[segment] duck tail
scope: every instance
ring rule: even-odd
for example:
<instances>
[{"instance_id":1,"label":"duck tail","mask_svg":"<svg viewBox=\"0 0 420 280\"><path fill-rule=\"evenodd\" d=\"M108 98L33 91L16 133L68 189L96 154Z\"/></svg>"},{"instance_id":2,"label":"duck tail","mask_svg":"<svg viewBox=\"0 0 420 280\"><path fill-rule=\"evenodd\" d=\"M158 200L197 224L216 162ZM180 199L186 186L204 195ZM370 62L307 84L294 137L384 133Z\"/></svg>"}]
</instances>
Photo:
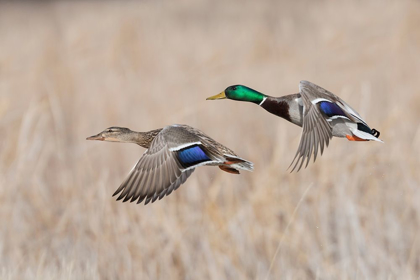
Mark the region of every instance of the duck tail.
<instances>
[{"instance_id":1,"label":"duck tail","mask_svg":"<svg viewBox=\"0 0 420 280\"><path fill-rule=\"evenodd\" d=\"M380 134L380 132L375 129L370 130L370 132L369 133L365 131L357 129L353 129L352 131L353 135L360 139L368 141L370 140L377 141L383 143L384 143L383 141L378 138Z\"/></svg>"},{"instance_id":2,"label":"duck tail","mask_svg":"<svg viewBox=\"0 0 420 280\"><path fill-rule=\"evenodd\" d=\"M224 163L235 169L240 169L253 172L253 163L244 159L240 158L236 156L230 155L225 155L226 162Z\"/></svg>"},{"instance_id":3,"label":"duck tail","mask_svg":"<svg viewBox=\"0 0 420 280\"><path fill-rule=\"evenodd\" d=\"M374 137L379 138L380 134L381 133L377 130L373 128L371 131L371 133Z\"/></svg>"}]
</instances>

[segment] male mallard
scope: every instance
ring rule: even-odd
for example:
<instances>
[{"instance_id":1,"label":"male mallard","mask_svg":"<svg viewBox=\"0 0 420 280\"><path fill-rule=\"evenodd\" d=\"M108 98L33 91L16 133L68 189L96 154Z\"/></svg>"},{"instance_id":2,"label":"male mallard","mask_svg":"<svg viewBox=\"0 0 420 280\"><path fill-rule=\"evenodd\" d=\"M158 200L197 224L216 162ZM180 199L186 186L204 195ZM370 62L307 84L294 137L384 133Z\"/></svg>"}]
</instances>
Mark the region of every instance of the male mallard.
<instances>
[{"instance_id":1,"label":"male mallard","mask_svg":"<svg viewBox=\"0 0 420 280\"><path fill-rule=\"evenodd\" d=\"M285 119L304 128L298 150L290 166L297 160L292 170L294 170L300 161L298 171L300 170L304 161L307 160L305 168L307 166L313 152L315 162L319 145L322 155L325 143L328 148L329 141L333 136L338 137L345 137L351 141L367 141L372 140L383 142L378 138L380 134L377 130L371 129L355 110L337 96L319 86L307 81L300 81L299 88L300 93L288 95L280 97L272 97L242 85L237 85L231 86L221 93L217 95L207 98L207 100L224 99L226 98L234 100L252 102L260 106L269 112Z\"/></svg>"},{"instance_id":2,"label":"male mallard","mask_svg":"<svg viewBox=\"0 0 420 280\"><path fill-rule=\"evenodd\" d=\"M199 130L186 125L171 125L163 128L154 130L147 132L135 132L127 128L115 127L111 127L96 135L87 138L87 140L95 140L115 142L135 143L147 149L140 159L130 172L127 178L116 191L113 195L114 196L121 192L117 200L124 199L123 202L131 199L130 203L138 199L137 203L141 203L145 199L145 204L147 204L168 195L186 181L196 167L204 165L217 165L220 169L229 173L239 174L239 169L253 171L253 163L245 160L237 156L233 151L214 140Z\"/></svg>"}]
</instances>

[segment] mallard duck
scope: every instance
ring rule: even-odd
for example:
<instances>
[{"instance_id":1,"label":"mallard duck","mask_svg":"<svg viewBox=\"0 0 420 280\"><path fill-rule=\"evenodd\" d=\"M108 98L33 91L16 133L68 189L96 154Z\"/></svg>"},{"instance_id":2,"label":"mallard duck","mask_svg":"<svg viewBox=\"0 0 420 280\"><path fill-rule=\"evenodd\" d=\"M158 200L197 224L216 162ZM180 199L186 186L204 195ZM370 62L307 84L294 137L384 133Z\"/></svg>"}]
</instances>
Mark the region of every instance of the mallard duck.
<instances>
[{"instance_id":1,"label":"mallard duck","mask_svg":"<svg viewBox=\"0 0 420 280\"><path fill-rule=\"evenodd\" d=\"M372 140L382 142L384 142L378 138L380 134L376 129L371 129L355 110L337 96L321 87L307 81L301 81L299 85L299 93L278 97L272 97L242 85L229 86L220 94L207 98L207 100L228 99L251 102L260 106L269 112L285 119L290 122L303 128L301 139L297 152L289 168L294 164L292 171L299 165L298 172L306 159L306 168L313 153L315 162L319 147L322 155L324 148L324 144L328 147L329 141L333 136L338 137L345 137L350 141L368 141Z\"/></svg>"},{"instance_id":2,"label":"mallard duck","mask_svg":"<svg viewBox=\"0 0 420 280\"><path fill-rule=\"evenodd\" d=\"M223 171L234 174L239 174L239 169L249 171L253 171L253 163L238 157L232 150L217 142L199 130L187 125L171 125L163 128L145 132L136 132L129 129L120 127L111 127L96 135L87 138L87 140L94 140L115 142L134 143L139 145L147 149L137 163L130 172L127 178L120 186L113 195L120 194L117 200L120 200L141 203L144 199L146 204L161 199L175 190L186 181L196 167L207 165L217 166Z\"/></svg>"}]
</instances>

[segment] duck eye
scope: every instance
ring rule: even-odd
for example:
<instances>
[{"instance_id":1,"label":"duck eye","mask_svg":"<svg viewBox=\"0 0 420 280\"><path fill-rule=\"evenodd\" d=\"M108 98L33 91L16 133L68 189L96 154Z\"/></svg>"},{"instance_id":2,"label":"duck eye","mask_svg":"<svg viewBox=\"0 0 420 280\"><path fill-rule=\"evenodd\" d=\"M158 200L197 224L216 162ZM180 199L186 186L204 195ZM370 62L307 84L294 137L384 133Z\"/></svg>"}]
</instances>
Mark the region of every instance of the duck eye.
<instances>
[{"instance_id":1,"label":"duck eye","mask_svg":"<svg viewBox=\"0 0 420 280\"><path fill-rule=\"evenodd\" d=\"M237 89L236 86L232 86L232 90L236 90Z\"/></svg>"},{"instance_id":2,"label":"duck eye","mask_svg":"<svg viewBox=\"0 0 420 280\"><path fill-rule=\"evenodd\" d=\"M108 129L107 132L113 132L113 130L112 129Z\"/></svg>"}]
</instances>

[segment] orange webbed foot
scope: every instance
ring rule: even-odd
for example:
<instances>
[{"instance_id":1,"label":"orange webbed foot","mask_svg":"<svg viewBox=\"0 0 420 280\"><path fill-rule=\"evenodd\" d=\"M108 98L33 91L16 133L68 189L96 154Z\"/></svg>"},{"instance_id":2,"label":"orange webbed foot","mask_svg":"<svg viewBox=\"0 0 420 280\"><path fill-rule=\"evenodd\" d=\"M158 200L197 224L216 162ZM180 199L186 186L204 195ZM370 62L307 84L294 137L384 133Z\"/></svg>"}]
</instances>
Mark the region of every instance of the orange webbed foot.
<instances>
[{"instance_id":1,"label":"orange webbed foot","mask_svg":"<svg viewBox=\"0 0 420 280\"><path fill-rule=\"evenodd\" d=\"M232 174L239 174L241 173L237 170L233 168L222 165L219 165L219 168L224 171Z\"/></svg>"},{"instance_id":2,"label":"orange webbed foot","mask_svg":"<svg viewBox=\"0 0 420 280\"><path fill-rule=\"evenodd\" d=\"M346 135L346 138L350 141L368 141L370 140L363 139L358 137L354 135Z\"/></svg>"}]
</instances>

